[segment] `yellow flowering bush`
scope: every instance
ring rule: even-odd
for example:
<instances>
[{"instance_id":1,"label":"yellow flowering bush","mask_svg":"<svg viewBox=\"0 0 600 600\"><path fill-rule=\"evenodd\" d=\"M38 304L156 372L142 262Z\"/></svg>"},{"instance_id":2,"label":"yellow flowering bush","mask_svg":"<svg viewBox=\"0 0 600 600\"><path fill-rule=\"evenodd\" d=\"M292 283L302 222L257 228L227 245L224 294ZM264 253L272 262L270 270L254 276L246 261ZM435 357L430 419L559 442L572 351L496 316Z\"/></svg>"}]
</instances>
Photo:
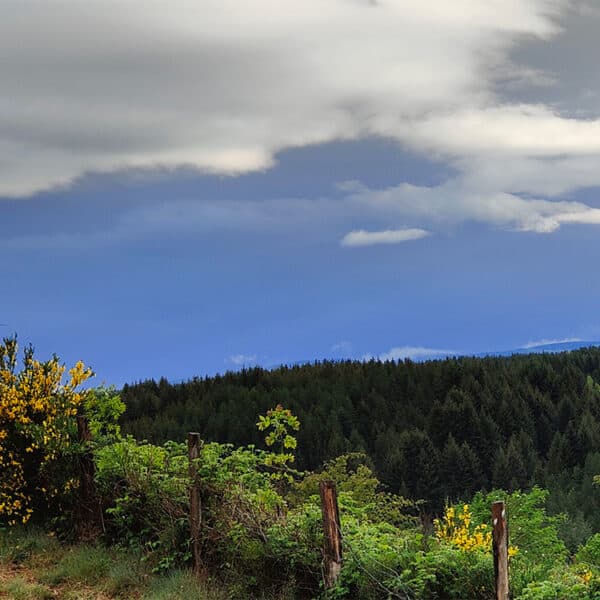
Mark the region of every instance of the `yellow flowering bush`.
<instances>
[{"instance_id":1,"label":"yellow flowering bush","mask_svg":"<svg viewBox=\"0 0 600 600\"><path fill-rule=\"evenodd\" d=\"M466 503L459 512L452 506L448 506L442 519L438 519L434 520L436 539L447 542L463 550L468 551L480 550L491 551L492 537L491 532L486 524L473 525L469 507Z\"/></svg>"},{"instance_id":2,"label":"yellow flowering bush","mask_svg":"<svg viewBox=\"0 0 600 600\"><path fill-rule=\"evenodd\" d=\"M442 519L434 519L436 539L449 543L465 551L474 551L481 550L485 552L491 552L492 548L492 533L487 524L481 524L474 525L472 515L468 504L464 504L461 510L457 510L452 506L448 506ZM518 552L518 548L514 546L509 546L508 551L509 557L515 556Z\"/></svg>"},{"instance_id":3,"label":"yellow flowering bush","mask_svg":"<svg viewBox=\"0 0 600 600\"><path fill-rule=\"evenodd\" d=\"M58 489L56 481L51 485L44 481L43 472L59 459L71 443L71 434L75 429L75 417L85 397L85 392L78 391L79 386L94 374L80 362L68 371L69 379L63 384L64 367L56 356L45 362L36 361L32 347L25 348L21 369L17 370L18 354L17 340L13 337L4 339L0 347L0 521L12 525L18 522L27 522L33 512L33 503L64 491Z\"/></svg>"}]
</instances>

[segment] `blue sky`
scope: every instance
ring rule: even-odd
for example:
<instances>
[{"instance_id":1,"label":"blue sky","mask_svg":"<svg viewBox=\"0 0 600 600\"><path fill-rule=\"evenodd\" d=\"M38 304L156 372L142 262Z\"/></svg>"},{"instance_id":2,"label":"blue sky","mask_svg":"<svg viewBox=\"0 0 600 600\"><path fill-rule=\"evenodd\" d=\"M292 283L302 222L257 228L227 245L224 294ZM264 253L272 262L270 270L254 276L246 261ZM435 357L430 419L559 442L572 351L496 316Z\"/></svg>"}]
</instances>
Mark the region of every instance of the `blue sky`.
<instances>
[{"instance_id":1,"label":"blue sky","mask_svg":"<svg viewBox=\"0 0 600 600\"><path fill-rule=\"evenodd\" d=\"M424 357L437 352L464 353L515 348L539 340L600 339L598 260L600 253L600 82L595 64L600 16L593 3L552 0L425 2L337 0L327 4L259 1L251 7L232 2L156 3L149 12L145 3L68 3L6 2L0 8L0 76L0 222L2 331L34 344L42 357L55 352L68 362L82 358L96 370L98 382L119 384L149 377L185 378L255 364L267 365L325 358Z\"/></svg>"}]
</instances>

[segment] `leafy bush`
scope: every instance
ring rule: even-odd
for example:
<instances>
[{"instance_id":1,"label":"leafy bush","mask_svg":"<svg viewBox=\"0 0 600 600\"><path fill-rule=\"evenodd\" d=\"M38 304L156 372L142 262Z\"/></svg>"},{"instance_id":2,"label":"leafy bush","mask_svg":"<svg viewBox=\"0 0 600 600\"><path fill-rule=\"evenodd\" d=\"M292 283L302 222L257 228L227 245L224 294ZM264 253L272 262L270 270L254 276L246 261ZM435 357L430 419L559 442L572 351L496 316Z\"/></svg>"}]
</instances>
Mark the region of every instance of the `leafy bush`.
<instances>
[{"instance_id":1,"label":"leafy bush","mask_svg":"<svg viewBox=\"0 0 600 600\"><path fill-rule=\"evenodd\" d=\"M596 568L600 568L600 534L595 534L589 538L585 544L580 547L575 556L577 562L595 566Z\"/></svg>"},{"instance_id":2,"label":"leafy bush","mask_svg":"<svg viewBox=\"0 0 600 600\"><path fill-rule=\"evenodd\" d=\"M75 418L85 398L85 392L78 391L78 387L92 375L92 371L79 362L69 370L69 380L63 384L64 367L56 356L42 363L36 359L32 347L26 348L23 354L21 371L17 367L19 352L16 338L5 338L0 345L0 524L14 525L19 522L26 523L37 508L46 510L47 501L71 490L77 483L71 468L65 468L61 463L74 440Z\"/></svg>"},{"instance_id":3,"label":"leafy bush","mask_svg":"<svg viewBox=\"0 0 600 600\"><path fill-rule=\"evenodd\" d=\"M490 505L497 500L504 500L506 504L509 538L510 544L518 548L518 552L510 561L510 572L511 588L516 595L531 582L545 580L548 573L553 569L565 565L568 553L563 541L559 538L558 527L564 520L564 515L549 516L545 510L548 491L535 487L529 492L516 491L510 494L500 490L495 490L486 494L477 493L470 504L474 517L483 522L490 520Z\"/></svg>"},{"instance_id":4,"label":"leafy bush","mask_svg":"<svg viewBox=\"0 0 600 600\"><path fill-rule=\"evenodd\" d=\"M171 567L175 561L188 559L187 536L187 491L189 486L187 452L185 445L172 442L159 446L143 443L139 444L133 438L129 437L96 449L96 475L98 490L107 505L105 523L108 539L130 546L142 547L150 551L159 550L157 568Z\"/></svg>"},{"instance_id":5,"label":"leafy bush","mask_svg":"<svg viewBox=\"0 0 600 600\"><path fill-rule=\"evenodd\" d=\"M550 572L547 579L531 582L516 596L516 600L595 600L600 597L600 578L589 569L577 567L569 568L557 568Z\"/></svg>"}]
</instances>

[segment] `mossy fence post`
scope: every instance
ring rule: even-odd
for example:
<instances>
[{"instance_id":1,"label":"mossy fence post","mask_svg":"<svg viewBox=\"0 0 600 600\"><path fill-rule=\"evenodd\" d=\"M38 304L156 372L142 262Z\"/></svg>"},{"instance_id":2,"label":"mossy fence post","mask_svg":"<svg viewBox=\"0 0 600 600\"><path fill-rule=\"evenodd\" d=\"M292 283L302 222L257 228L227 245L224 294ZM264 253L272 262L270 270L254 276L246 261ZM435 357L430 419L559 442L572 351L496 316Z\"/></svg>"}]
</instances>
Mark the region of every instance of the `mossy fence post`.
<instances>
[{"instance_id":1,"label":"mossy fence post","mask_svg":"<svg viewBox=\"0 0 600 600\"><path fill-rule=\"evenodd\" d=\"M505 504L502 500L492 503L493 543L493 549L495 580L496 600L509 600L508 552L508 533Z\"/></svg>"},{"instance_id":2,"label":"mossy fence post","mask_svg":"<svg viewBox=\"0 0 600 600\"><path fill-rule=\"evenodd\" d=\"M203 572L203 568L201 552L201 508L200 487L196 462L200 455L202 444L199 433L190 432L188 435L188 451L190 486L190 490L189 494L190 498L189 517L191 548L192 554L193 570L196 575L200 576Z\"/></svg>"},{"instance_id":3,"label":"mossy fence post","mask_svg":"<svg viewBox=\"0 0 600 600\"><path fill-rule=\"evenodd\" d=\"M80 500L78 510L78 526L80 535L92 534L98 527L104 528L102 510L96 488L95 483L95 467L92 452L90 446L92 438L88 420L85 415L76 415L78 442L82 445L83 449L79 459L80 479Z\"/></svg>"},{"instance_id":4,"label":"mossy fence post","mask_svg":"<svg viewBox=\"0 0 600 600\"><path fill-rule=\"evenodd\" d=\"M323 557L323 570L324 584L326 589L334 587L340 574L341 570L343 557L342 552L342 538L336 487L335 482L328 480L320 481L320 492L324 534Z\"/></svg>"}]
</instances>

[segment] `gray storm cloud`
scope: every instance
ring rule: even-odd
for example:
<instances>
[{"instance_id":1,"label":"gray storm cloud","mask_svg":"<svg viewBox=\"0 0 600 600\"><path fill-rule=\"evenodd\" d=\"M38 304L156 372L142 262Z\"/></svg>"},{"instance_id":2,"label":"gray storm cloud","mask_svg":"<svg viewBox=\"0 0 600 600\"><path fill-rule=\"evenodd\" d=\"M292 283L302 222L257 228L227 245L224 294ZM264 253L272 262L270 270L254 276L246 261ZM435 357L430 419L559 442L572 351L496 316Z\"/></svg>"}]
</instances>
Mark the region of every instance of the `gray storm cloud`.
<instances>
[{"instance_id":1,"label":"gray storm cloud","mask_svg":"<svg viewBox=\"0 0 600 600\"><path fill-rule=\"evenodd\" d=\"M44 2L4 2L0 8L0 82L0 196L25 196L59 185L66 185L84 173L136 168L191 166L210 173L234 174L271 167L278 152L286 148L373 135L392 138L408 148L445 159L458 170L460 194L452 195L442 213L468 211L482 198L482 220L497 204L501 213L517 209L517 218L494 218L530 230L552 230L564 222L595 222L596 216L579 219L589 207L557 204L540 211L546 222L527 225L525 199L514 200L513 191L535 195L566 193L584 184L599 186L600 120L565 118L564 113L540 102L509 101L500 86L553 85L552 75L514 62L513 50L524 40L546 44L567 34L560 26L573 3L567 0L395 1L376 3L346 0L266 1L241 2L230 0L113 3L88 1L69 4L51 0ZM556 171L559 159L566 168Z\"/></svg>"}]
</instances>

